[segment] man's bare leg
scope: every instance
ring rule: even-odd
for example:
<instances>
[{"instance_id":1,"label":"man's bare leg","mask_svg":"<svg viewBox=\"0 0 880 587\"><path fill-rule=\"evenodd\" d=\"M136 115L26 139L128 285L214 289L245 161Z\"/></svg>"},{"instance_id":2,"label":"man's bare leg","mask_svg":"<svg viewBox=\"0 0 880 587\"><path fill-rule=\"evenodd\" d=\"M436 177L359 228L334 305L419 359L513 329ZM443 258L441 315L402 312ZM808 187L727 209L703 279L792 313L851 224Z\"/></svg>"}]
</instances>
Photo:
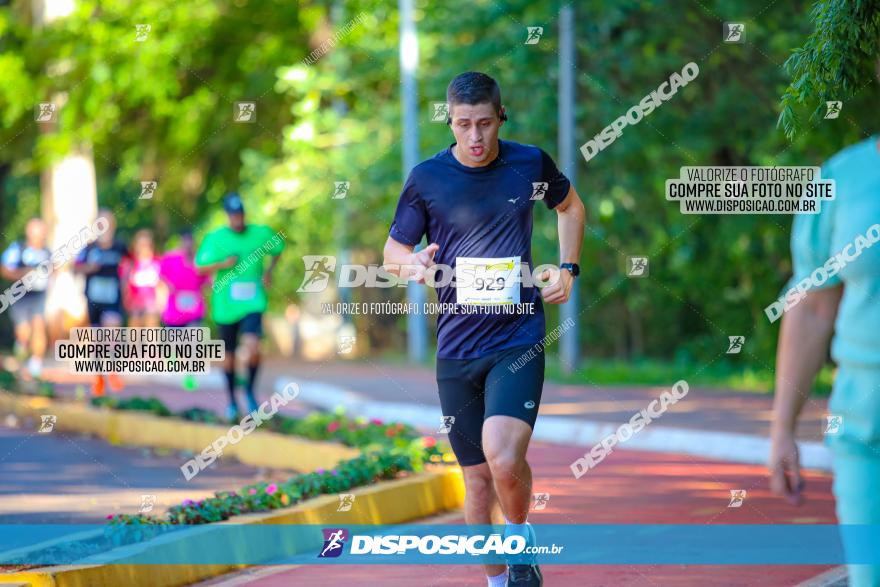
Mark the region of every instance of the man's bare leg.
<instances>
[{"instance_id":1,"label":"man's bare leg","mask_svg":"<svg viewBox=\"0 0 880 587\"><path fill-rule=\"evenodd\" d=\"M492 524L492 512L497 500L489 465L485 462L477 465L462 467L464 481L466 489L465 500L465 517L467 524L484 525ZM490 564L483 565L487 576L497 576L506 570L505 564Z\"/></svg>"},{"instance_id":2,"label":"man's bare leg","mask_svg":"<svg viewBox=\"0 0 880 587\"><path fill-rule=\"evenodd\" d=\"M491 472L497 494L503 513L508 521L515 524L523 524L526 520L531 501L532 483L531 469L526 460L526 454L532 431L527 423L517 418L499 415L490 417L484 422L482 436L483 449Z\"/></svg>"}]
</instances>

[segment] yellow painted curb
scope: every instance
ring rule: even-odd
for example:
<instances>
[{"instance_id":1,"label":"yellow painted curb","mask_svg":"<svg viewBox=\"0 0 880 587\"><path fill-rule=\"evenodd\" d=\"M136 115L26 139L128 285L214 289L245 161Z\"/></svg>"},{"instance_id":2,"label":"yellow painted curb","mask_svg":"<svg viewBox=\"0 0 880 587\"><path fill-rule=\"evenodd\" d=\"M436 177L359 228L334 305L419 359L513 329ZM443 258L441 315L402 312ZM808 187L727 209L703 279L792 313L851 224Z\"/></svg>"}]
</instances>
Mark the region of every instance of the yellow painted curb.
<instances>
[{"instance_id":1,"label":"yellow painted curb","mask_svg":"<svg viewBox=\"0 0 880 587\"><path fill-rule=\"evenodd\" d=\"M39 420L39 415L50 414L57 416L54 429L90 434L104 439L113 444L124 444L200 452L218 438L227 434L229 427L181 420L176 418L164 418L139 412L95 408L79 403L56 401L44 397L22 396L0 391L0 410L13 413L20 417L30 416ZM331 442L314 441L264 430L257 429L234 445L227 445L223 450L223 457L231 456L245 464L260 467L289 469L306 472L321 468L331 468L341 461L354 458L362 454L358 449Z\"/></svg>"},{"instance_id":2,"label":"yellow painted curb","mask_svg":"<svg viewBox=\"0 0 880 587\"><path fill-rule=\"evenodd\" d=\"M464 500L464 488L460 467L450 467L415 474L399 479L352 490L355 498L352 510L345 512L336 512L340 500L334 495L320 496L284 510L238 516L226 522L194 527L194 531L205 532L208 540L211 528L224 524L315 524L335 526L362 524L391 524L409 522L441 512L462 507ZM23 584L34 587L178 587L236 570L247 566L238 564L220 565L153 565L105 564L101 565L50 567L15 573L0 574L0 585ZM204 543L192 540L160 540L154 545L147 543L125 547L119 550L151 548L151 556L162 556L162 548L184 557L188 550L198 548ZM286 554L294 554L304 548L316 551L317 545L294 545ZM240 549L247 550L248 544L242 544Z\"/></svg>"}]
</instances>

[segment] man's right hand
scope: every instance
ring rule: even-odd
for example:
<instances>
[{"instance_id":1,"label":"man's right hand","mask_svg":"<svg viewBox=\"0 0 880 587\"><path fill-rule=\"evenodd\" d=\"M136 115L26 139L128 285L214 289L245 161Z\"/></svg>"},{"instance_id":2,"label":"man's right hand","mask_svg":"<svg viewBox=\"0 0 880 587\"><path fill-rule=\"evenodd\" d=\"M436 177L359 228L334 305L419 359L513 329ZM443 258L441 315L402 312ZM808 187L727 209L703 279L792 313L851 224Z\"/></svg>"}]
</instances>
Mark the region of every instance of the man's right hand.
<instances>
[{"instance_id":1,"label":"man's right hand","mask_svg":"<svg viewBox=\"0 0 880 587\"><path fill-rule=\"evenodd\" d=\"M238 260L238 256L234 255L231 255L224 261L217 265L221 268L228 268L233 266L237 264Z\"/></svg>"},{"instance_id":2,"label":"man's right hand","mask_svg":"<svg viewBox=\"0 0 880 587\"><path fill-rule=\"evenodd\" d=\"M800 505L803 501L802 491L804 483L800 473L799 452L793 434L787 432L772 434L770 457L768 464L770 471L770 484L772 492L776 495L783 497L792 505Z\"/></svg>"},{"instance_id":3,"label":"man's right hand","mask_svg":"<svg viewBox=\"0 0 880 587\"><path fill-rule=\"evenodd\" d=\"M435 254L439 249L439 245L435 243L431 243L424 249L412 255L412 264L418 267L414 276L417 283L425 283L425 271L435 264L433 258Z\"/></svg>"}]
</instances>

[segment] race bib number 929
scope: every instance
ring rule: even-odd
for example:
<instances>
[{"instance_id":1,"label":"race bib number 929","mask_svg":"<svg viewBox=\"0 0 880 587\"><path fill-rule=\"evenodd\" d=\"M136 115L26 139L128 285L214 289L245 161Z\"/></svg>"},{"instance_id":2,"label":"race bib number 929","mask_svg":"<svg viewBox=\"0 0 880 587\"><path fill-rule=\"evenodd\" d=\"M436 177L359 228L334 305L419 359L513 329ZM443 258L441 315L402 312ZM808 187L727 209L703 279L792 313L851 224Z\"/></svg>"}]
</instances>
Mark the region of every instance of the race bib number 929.
<instances>
[{"instance_id":1,"label":"race bib number 929","mask_svg":"<svg viewBox=\"0 0 880 587\"><path fill-rule=\"evenodd\" d=\"M457 304L483 305L520 304L520 283L521 279L520 256L495 258L457 257L455 271L456 293L456 300Z\"/></svg>"}]
</instances>

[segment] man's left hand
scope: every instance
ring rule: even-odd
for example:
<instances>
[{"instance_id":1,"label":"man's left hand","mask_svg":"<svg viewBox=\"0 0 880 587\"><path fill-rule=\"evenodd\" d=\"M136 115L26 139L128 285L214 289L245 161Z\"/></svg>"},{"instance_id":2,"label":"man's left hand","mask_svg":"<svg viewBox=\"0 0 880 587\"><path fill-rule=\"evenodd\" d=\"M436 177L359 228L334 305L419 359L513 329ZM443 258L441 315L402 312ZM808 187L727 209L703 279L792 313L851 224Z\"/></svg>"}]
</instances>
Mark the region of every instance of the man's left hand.
<instances>
[{"instance_id":1,"label":"man's left hand","mask_svg":"<svg viewBox=\"0 0 880 587\"><path fill-rule=\"evenodd\" d=\"M574 278L568 270L564 269L555 269L554 271L546 270L540 276L541 281L549 281L552 283L541 289L541 294L544 302L554 304L562 304L568 301L573 284ZM558 276L554 283L552 279Z\"/></svg>"}]
</instances>

